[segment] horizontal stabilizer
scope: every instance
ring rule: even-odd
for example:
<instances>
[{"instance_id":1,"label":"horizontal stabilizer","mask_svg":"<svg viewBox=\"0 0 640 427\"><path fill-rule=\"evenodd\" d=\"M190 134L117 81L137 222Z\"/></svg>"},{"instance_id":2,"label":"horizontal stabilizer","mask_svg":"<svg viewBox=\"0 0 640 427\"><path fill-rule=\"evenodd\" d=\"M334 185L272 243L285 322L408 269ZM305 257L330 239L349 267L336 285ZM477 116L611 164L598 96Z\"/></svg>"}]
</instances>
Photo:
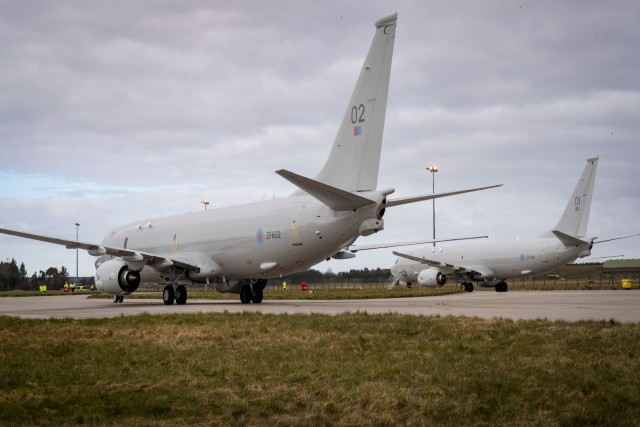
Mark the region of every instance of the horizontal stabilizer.
<instances>
[{"instance_id":1,"label":"horizontal stabilizer","mask_svg":"<svg viewBox=\"0 0 640 427\"><path fill-rule=\"evenodd\" d=\"M624 236L620 237L612 238L595 242L593 242L594 244L607 242L617 240L624 239L632 237L640 236L640 234L635 234L633 235Z\"/></svg>"},{"instance_id":2,"label":"horizontal stabilizer","mask_svg":"<svg viewBox=\"0 0 640 427\"><path fill-rule=\"evenodd\" d=\"M404 242L400 242L381 244L377 244L357 246L350 246L348 249L350 252L355 253L359 251L368 250L387 248L401 246L406 246L424 244L443 242L452 241L465 240L487 238L490 236L474 236L476 237L455 238L445 239L427 240L423 240Z\"/></svg>"},{"instance_id":3,"label":"horizontal stabilizer","mask_svg":"<svg viewBox=\"0 0 640 427\"><path fill-rule=\"evenodd\" d=\"M587 244L590 244L590 242L569 235L557 230L552 230L552 233L560 240L563 245L567 246L578 246Z\"/></svg>"},{"instance_id":4,"label":"horizontal stabilizer","mask_svg":"<svg viewBox=\"0 0 640 427\"><path fill-rule=\"evenodd\" d=\"M124 257L129 257L128 261L132 261L145 258L156 261L159 260L166 260L170 261L177 266L186 269L200 269L195 265L175 258L162 255L119 248L104 246L100 244L90 243L57 238L43 235L21 232L8 229L0 228L0 233L35 240L61 245L69 249L81 249L89 251L90 254L106 254L118 257L122 257L126 261L128 260Z\"/></svg>"},{"instance_id":5,"label":"horizontal stabilizer","mask_svg":"<svg viewBox=\"0 0 640 427\"><path fill-rule=\"evenodd\" d=\"M465 190L424 195L408 197L396 199L387 199L386 208L407 204L429 200L445 197L488 189L499 187L504 184L499 184L501 185L496 185Z\"/></svg>"},{"instance_id":6,"label":"horizontal stabilizer","mask_svg":"<svg viewBox=\"0 0 640 427\"><path fill-rule=\"evenodd\" d=\"M302 176L286 170L279 170L275 172L308 194L312 196L330 208L337 211L352 211L375 203L375 201L365 198L353 193L336 188Z\"/></svg>"}]
</instances>

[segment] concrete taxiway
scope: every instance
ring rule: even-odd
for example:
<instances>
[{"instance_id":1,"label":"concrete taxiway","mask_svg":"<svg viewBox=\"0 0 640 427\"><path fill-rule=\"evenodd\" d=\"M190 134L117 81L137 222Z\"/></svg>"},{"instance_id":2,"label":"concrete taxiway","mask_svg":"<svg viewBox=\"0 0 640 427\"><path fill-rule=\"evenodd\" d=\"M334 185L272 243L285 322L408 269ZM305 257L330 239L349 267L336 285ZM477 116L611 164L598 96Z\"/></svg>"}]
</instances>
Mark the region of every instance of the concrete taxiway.
<instances>
[{"instance_id":1,"label":"concrete taxiway","mask_svg":"<svg viewBox=\"0 0 640 427\"><path fill-rule=\"evenodd\" d=\"M103 318L123 315L209 312L230 312L253 311L265 313L320 313L333 315L346 312L365 311L369 313L397 313L409 315L440 315L477 316L482 318L541 319L574 321L585 320L614 320L622 322L640 322L640 292L635 290L628 291L616 290L586 291L511 291L507 293L479 292L428 297L356 300L266 300L261 304L242 304L238 301L220 300L189 300L185 306L167 306L159 299L125 299L123 303L115 304L110 299L94 299L83 295L30 297L0 297L0 314L28 318Z\"/></svg>"}]
</instances>

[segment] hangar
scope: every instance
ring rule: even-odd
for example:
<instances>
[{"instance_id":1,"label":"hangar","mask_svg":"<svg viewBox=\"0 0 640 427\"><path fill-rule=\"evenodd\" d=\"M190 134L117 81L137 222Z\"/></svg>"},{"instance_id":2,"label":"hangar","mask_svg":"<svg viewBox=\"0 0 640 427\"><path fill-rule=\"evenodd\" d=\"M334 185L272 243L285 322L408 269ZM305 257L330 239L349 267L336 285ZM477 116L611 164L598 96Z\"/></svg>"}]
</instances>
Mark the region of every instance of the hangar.
<instances>
[{"instance_id":1,"label":"hangar","mask_svg":"<svg viewBox=\"0 0 640 427\"><path fill-rule=\"evenodd\" d=\"M629 260L608 260L603 263L602 277L608 279L612 277L615 279L636 279L640 277L640 259L633 259Z\"/></svg>"}]
</instances>

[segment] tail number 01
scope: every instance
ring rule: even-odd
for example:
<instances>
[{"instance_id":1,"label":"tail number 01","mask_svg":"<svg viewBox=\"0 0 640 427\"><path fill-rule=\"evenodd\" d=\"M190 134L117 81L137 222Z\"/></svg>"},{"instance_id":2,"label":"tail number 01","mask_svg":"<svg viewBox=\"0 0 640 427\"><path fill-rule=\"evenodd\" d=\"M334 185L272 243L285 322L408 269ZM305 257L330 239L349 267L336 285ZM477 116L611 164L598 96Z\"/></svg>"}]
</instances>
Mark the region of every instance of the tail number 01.
<instances>
[{"instance_id":1,"label":"tail number 01","mask_svg":"<svg viewBox=\"0 0 640 427\"><path fill-rule=\"evenodd\" d=\"M361 123L366 121L363 117L365 110L364 104L360 104L359 107L353 106L351 112L351 120L354 125L357 122Z\"/></svg>"}]
</instances>

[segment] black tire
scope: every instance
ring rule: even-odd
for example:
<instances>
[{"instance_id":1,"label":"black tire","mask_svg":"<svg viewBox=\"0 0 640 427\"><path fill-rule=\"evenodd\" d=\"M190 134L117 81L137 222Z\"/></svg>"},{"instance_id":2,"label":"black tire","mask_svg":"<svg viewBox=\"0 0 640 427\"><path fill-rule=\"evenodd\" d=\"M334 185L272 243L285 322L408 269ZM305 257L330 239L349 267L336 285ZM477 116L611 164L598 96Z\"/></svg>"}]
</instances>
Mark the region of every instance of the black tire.
<instances>
[{"instance_id":1,"label":"black tire","mask_svg":"<svg viewBox=\"0 0 640 427\"><path fill-rule=\"evenodd\" d=\"M508 292L508 284L505 282L503 282L503 288L502 292Z\"/></svg>"},{"instance_id":2,"label":"black tire","mask_svg":"<svg viewBox=\"0 0 640 427\"><path fill-rule=\"evenodd\" d=\"M251 301L256 304L258 304L262 302L263 298L263 290L254 288L254 292L252 296Z\"/></svg>"},{"instance_id":3,"label":"black tire","mask_svg":"<svg viewBox=\"0 0 640 427\"><path fill-rule=\"evenodd\" d=\"M249 285L243 285L240 292L240 297L241 303L246 304L250 303L252 299L252 294L251 289Z\"/></svg>"},{"instance_id":4,"label":"black tire","mask_svg":"<svg viewBox=\"0 0 640 427\"><path fill-rule=\"evenodd\" d=\"M466 289L468 293L469 291L469 293L474 291L474 287L473 283L470 282L466 284Z\"/></svg>"},{"instance_id":5,"label":"black tire","mask_svg":"<svg viewBox=\"0 0 640 427\"><path fill-rule=\"evenodd\" d=\"M176 290L175 295L175 299L177 304L179 305L183 305L186 303L187 299L187 291L185 286L181 285L179 285Z\"/></svg>"},{"instance_id":6,"label":"black tire","mask_svg":"<svg viewBox=\"0 0 640 427\"><path fill-rule=\"evenodd\" d=\"M118 303L119 301L119 297L118 295L114 295L113 298L113 303Z\"/></svg>"},{"instance_id":7,"label":"black tire","mask_svg":"<svg viewBox=\"0 0 640 427\"><path fill-rule=\"evenodd\" d=\"M467 291L467 286L466 282L463 282L461 285L461 290L463 290Z\"/></svg>"},{"instance_id":8,"label":"black tire","mask_svg":"<svg viewBox=\"0 0 640 427\"><path fill-rule=\"evenodd\" d=\"M495 291L498 292L502 292L502 282L498 283L495 287Z\"/></svg>"},{"instance_id":9,"label":"black tire","mask_svg":"<svg viewBox=\"0 0 640 427\"><path fill-rule=\"evenodd\" d=\"M163 291L163 301L165 305L172 305L174 302L175 298L175 294L174 289L172 285L166 285Z\"/></svg>"},{"instance_id":10,"label":"black tire","mask_svg":"<svg viewBox=\"0 0 640 427\"><path fill-rule=\"evenodd\" d=\"M119 299L119 301L117 302L122 303L124 299L124 296L120 296Z\"/></svg>"}]
</instances>

